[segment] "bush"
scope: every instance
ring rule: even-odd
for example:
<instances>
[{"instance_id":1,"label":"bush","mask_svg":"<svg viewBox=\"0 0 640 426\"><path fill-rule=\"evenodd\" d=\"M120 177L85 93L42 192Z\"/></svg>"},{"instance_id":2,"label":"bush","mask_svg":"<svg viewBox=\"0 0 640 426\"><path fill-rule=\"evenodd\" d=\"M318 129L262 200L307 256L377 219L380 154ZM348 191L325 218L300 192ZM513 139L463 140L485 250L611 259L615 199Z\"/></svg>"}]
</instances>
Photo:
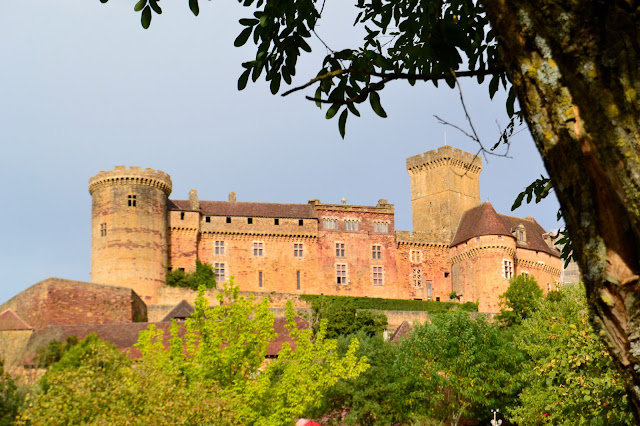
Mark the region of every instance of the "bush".
<instances>
[{"instance_id":1,"label":"bush","mask_svg":"<svg viewBox=\"0 0 640 426\"><path fill-rule=\"evenodd\" d=\"M196 270L190 273L186 273L182 270L173 270L168 272L166 282L168 286L177 287L189 288L197 291L202 285L207 289L216 288L215 272L211 264L203 263L196 259Z\"/></svg>"},{"instance_id":2,"label":"bush","mask_svg":"<svg viewBox=\"0 0 640 426\"><path fill-rule=\"evenodd\" d=\"M313 305L323 301L330 303L336 302L339 303L350 301L356 310L366 309L371 310L411 311L426 311L432 314L458 309L469 312L478 312L478 307L477 303L469 302L462 304L447 302L442 302L415 300L391 299L362 297L342 296L306 295L301 295L301 299Z\"/></svg>"}]
</instances>

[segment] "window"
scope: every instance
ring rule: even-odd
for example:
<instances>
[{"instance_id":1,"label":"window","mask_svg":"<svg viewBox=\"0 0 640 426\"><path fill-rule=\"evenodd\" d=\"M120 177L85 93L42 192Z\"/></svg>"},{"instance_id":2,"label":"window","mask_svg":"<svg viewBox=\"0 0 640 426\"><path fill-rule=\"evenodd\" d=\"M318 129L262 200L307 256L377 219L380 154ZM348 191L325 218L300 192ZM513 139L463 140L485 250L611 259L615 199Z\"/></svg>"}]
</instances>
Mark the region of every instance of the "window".
<instances>
[{"instance_id":1,"label":"window","mask_svg":"<svg viewBox=\"0 0 640 426\"><path fill-rule=\"evenodd\" d=\"M336 243L336 257L344 257L345 255L345 244L343 243Z\"/></svg>"},{"instance_id":2,"label":"window","mask_svg":"<svg viewBox=\"0 0 640 426\"><path fill-rule=\"evenodd\" d=\"M548 292L551 291L551 287L550 283L547 283L547 290Z\"/></svg>"},{"instance_id":3,"label":"window","mask_svg":"<svg viewBox=\"0 0 640 426\"><path fill-rule=\"evenodd\" d=\"M102 223L100 226L100 235L102 236L106 236L107 234L107 225L106 223Z\"/></svg>"},{"instance_id":4,"label":"window","mask_svg":"<svg viewBox=\"0 0 640 426\"><path fill-rule=\"evenodd\" d=\"M359 229L359 221L357 220L347 219L349 220L345 220L345 230L348 231L358 231Z\"/></svg>"},{"instance_id":5,"label":"window","mask_svg":"<svg viewBox=\"0 0 640 426\"><path fill-rule=\"evenodd\" d=\"M262 271L258 271L258 285L261 289L263 286L263 273Z\"/></svg>"},{"instance_id":6,"label":"window","mask_svg":"<svg viewBox=\"0 0 640 426\"><path fill-rule=\"evenodd\" d=\"M131 207L136 207L136 195L128 195L128 206Z\"/></svg>"},{"instance_id":7,"label":"window","mask_svg":"<svg viewBox=\"0 0 640 426\"><path fill-rule=\"evenodd\" d=\"M248 224L252 224L253 222L253 218L247 218L247 222Z\"/></svg>"},{"instance_id":8,"label":"window","mask_svg":"<svg viewBox=\"0 0 640 426\"><path fill-rule=\"evenodd\" d=\"M214 244L214 254L217 255L225 255L225 245L224 241L215 241Z\"/></svg>"},{"instance_id":9,"label":"window","mask_svg":"<svg viewBox=\"0 0 640 426\"><path fill-rule=\"evenodd\" d=\"M215 277L217 282L222 282L226 281L225 272L225 263L215 263L214 265L214 269Z\"/></svg>"},{"instance_id":10,"label":"window","mask_svg":"<svg viewBox=\"0 0 640 426\"><path fill-rule=\"evenodd\" d=\"M422 287L422 274L421 269L413 269L412 274L412 280L414 287Z\"/></svg>"},{"instance_id":11,"label":"window","mask_svg":"<svg viewBox=\"0 0 640 426\"><path fill-rule=\"evenodd\" d=\"M529 272L527 271L522 271L521 275L527 277L529 276Z\"/></svg>"},{"instance_id":12,"label":"window","mask_svg":"<svg viewBox=\"0 0 640 426\"><path fill-rule=\"evenodd\" d=\"M381 233L387 233L388 231L388 222L374 222L374 232Z\"/></svg>"},{"instance_id":13,"label":"window","mask_svg":"<svg viewBox=\"0 0 640 426\"><path fill-rule=\"evenodd\" d=\"M336 264L336 280L337 284L346 284L347 282L347 265L345 264Z\"/></svg>"},{"instance_id":14,"label":"window","mask_svg":"<svg viewBox=\"0 0 640 426\"><path fill-rule=\"evenodd\" d=\"M323 218L323 228L326 229L338 229L338 219L332 218Z\"/></svg>"},{"instance_id":15,"label":"window","mask_svg":"<svg viewBox=\"0 0 640 426\"><path fill-rule=\"evenodd\" d=\"M231 223L231 217L226 217L226 223L229 224Z\"/></svg>"},{"instance_id":16,"label":"window","mask_svg":"<svg viewBox=\"0 0 640 426\"><path fill-rule=\"evenodd\" d=\"M294 257L302 258L303 256L303 244L301 243L294 243Z\"/></svg>"},{"instance_id":17,"label":"window","mask_svg":"<svg viewBox=\"0 0 640 426\"><path fill-rule=\"evenodd\" d=\"M254 257L262 257L263 255L264 243L262 242L253 242L253 253Z\"/></svg>"},{"instance_id":18,"label":"window","mask_svg":"<svg viewBox=\"0 0 640 426\"><path fill-rule=\"evenodd\" d=\"M183 220L184 220L185 214L186 213L182 212L180 214L180 219Z\"/></svg>"},{"instance_id":19,"label":"window","mask_svg":"<svg viewBox=\"0 0 640 426\"><path fill-rule=\"evenodd\" d=\"M503 262L503 277L507 279L511 279L513 276L513 265L511 260L508 260L504 259Z\"/></svg>"},{"instance_id":20,"label":"window","mask_svg":"<svg viewBox=\"0 0 640 426\"><path fill-rule=\"evenodd\" d=\"M421 263L422 261L422 252L419 250L410 250L410 262L413 263Z\"/></svg>"},{"instance_id":21,"label":"window","mask_svg":"<svg viewBox=\"0 0 640 426\"><path fill-rule=\"evenodd\" d=\"M276 218L274 220L274 225L279 225L279 220L280 219Z\"/></svg>"},{"instance_id":22,"label":"window","mask_svg":"<svg viewBox=\"0 0 640 426\"><path fill-rule=\"evenodd\" d=\"M384 285L383 284L383 267L381 266L373 266L372 269L372 281L373 285L380 286Z\"/></svg>"},{"instance_id":23,"label":"window","mask_svg":"<svg viewBox=\"0 0 640 426\"><path fill-rule=\"evenodd\" d=\"M301 288L301 271L296 271L296 276L297 290L300 290Z\"/></svg>"},{"instance_id":24,"label":"window","mask_svg":"<svg viewBox=\"0 0 640 426\"><path fill-rule=\"evenodd\" d=\"M444 273L444 278L448 278L450 274L450 272L446 271Z\"/></svg>"},{"instance_id":25,"label":"window","mask_svg":"<svg viewBox=\"0 0 640 426\"><path fill-rule=\"evenodd\" d=\"M377 259L381 259L381 246L379 245L373 245L372 248L372 259L376 260Z\"/></svg>"},{"instance_id":26,"label":"window","mask_svg":"<svg viewBox=\"0 0 640 426\"><path fill-rule=\"evenodd\" d=\"M208 223L210 223L211 219L210 216L206 216L205 218L205 222Z\"/></svg>"},{"instance_id":27,"label":"window","mask_svg":"<svg viewBox=\"0 0 640 426\"><path fill-rule=\"evenodd\" d=\"M298 225L301 226L305 225L304 224L304 220L303 219L299 219L298 221Z\"/></svg>"},{"instance_id":28,"label":"window","mask_svg":"<svg viewBox=\"0 0 640 426\"><path fill-rule=\"evenodd\" d=\"M427 281L427 297L430 301L433 296L433 284L431 281Z\"/></svg>"}]
</instances>

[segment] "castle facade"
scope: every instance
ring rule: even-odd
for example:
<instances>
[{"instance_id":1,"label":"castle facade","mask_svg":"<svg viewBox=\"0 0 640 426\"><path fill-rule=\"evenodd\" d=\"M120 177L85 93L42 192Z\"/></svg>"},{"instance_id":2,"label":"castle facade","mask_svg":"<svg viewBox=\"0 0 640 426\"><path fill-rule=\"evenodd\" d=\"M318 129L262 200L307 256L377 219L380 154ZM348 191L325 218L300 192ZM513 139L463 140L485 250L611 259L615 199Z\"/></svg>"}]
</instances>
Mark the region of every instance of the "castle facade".
<instances>
[{"instance_id":1,"label":"castle facade","mask_svg":"<svg viewBox=\"0 0 640 426\"><path fill-rule=\"evenodd\" d=\"M158 288L164 286L168 269L194 270L196 260L213 264L218 282L225 282L233 275L241 291L271 293L340 295L448 301L453 291L461 301L478 301L481 312L499 311L498 296L506 290L510 278L516 274L529 274L535 277L545 292L555 287L560 278L562 262L548 235L533 218L519 218L498 214L489 203L480 203L479 178L482 166L480 157L447 146L406 159L411 185L413 232L395 230L394 205L381 198L375 206L325 204L315 199L303 204L238 202L233 192L227 201L199 201L196 190L191 190L187 200L169 200L172 188L171 177L162 171L121 166L90 178L89 191L92 197L92 231L91 282L132 288L149 306L158 303Z\"/></svg>"}]
</instances>

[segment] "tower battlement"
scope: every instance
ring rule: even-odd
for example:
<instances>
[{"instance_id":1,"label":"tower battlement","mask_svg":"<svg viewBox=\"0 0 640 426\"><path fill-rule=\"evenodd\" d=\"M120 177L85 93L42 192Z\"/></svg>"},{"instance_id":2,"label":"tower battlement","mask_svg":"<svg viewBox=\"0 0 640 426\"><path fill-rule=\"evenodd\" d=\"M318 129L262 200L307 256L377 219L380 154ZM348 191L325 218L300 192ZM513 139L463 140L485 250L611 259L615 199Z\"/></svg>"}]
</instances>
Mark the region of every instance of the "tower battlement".
<instances>
[{"instance_id":1,"label":"tower battlement","mask_svg":"<svg viewBox=\"0 0 640 426\"><path fill-rule=\"evenodd\" d=\"M438 149L429 151L407 158L406 163L407 170L411 173L415 173L425 168L437 167L447 163L464 169L472 173L479 174L482 169L482 159L478 156L450 146L443 146Z\"/></svg>"},{"instance_id":2,"label":"tower battlement","mask_svg":"<svg viewBox=\"0 0 640 426\"><path fill-rule=\"evenodd\" d=\"M132 166L128 168L125 166L116 166L112 171L101 171L89 180L89 190L90 194L100 187L106 185L143 185L155 187L161 189L168 197L172 190L172 182L169 174L162 171L149 168L142 169L141 167Z\"/></svg>"}]
</instances>

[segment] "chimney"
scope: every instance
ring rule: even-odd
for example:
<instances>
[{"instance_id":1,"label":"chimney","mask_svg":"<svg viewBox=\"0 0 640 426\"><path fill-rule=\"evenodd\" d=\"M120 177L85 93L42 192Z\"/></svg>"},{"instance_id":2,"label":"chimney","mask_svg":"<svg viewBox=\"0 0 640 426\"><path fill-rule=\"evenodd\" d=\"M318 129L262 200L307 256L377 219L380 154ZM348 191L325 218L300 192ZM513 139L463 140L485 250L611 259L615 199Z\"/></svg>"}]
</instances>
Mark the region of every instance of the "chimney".
<instances>
[{"instance_id":1,"label":"chimney","mask_svg":"<svg viewBox=\"0 0 640 426\"><path fill-rule=\"evenodd\" d=\"M196 189L192 189L189 191L189 195L190 209L193 210L200 210L200 205Z\"/></svg>"},{"instance_id":2,"label":"chimney","mask_svg":"<svg viewBox=\"0 0 640 426\"><path fill-rule=\"evenodd\" d=\"M236 193L235 191L231 191L230 193L229 191L228 201L231 202L236 202Z\"/></svg>"}]
</instances>

